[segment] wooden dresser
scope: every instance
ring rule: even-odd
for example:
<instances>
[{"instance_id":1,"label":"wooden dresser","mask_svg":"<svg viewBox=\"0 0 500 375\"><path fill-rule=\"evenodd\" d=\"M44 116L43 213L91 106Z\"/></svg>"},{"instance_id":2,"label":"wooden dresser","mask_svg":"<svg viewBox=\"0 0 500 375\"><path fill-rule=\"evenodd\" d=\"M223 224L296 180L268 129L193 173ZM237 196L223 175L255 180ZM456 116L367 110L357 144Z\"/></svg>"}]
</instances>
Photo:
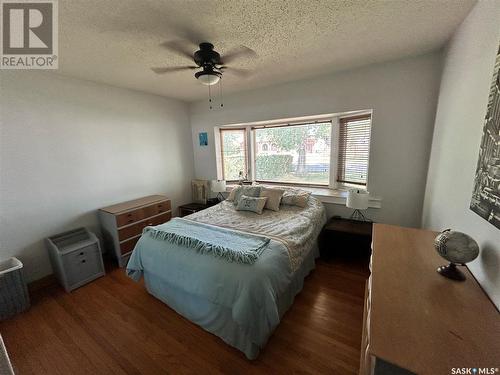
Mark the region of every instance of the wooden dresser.
<instances>
[{"instance_id":1,"label":"wooden dresser","mask_svg":"<svg viewBox=\"0 0 500 375\"><path fill-rule=\"evenodd\" d=\"M99 215L106 249L111 250L115 256L120 267L126 266L129 257L142 233L143 229L147 226L158 225L171 220L171 202L167 197L160 195L152 195L141 198L125 202L102 208L99 211Z\"/></svg>"},{"instance_id":2,"label":"wooden dresser","mask_svg":"<svg viewBox=\"0 0 500 375\"><path fill-rule=\"evenodd\" d=\"M495 374L494 369L500 367L500 314L466 267L460 267L468 277L464 283L445 278L435 271L438 266L447 263L436 253L433 244L436 232L378 224L374 224L371 266L371 275L367 284L361 354L360 374L452 374L458 368L476 368L476 374ZM488 368L490 372L478 372L483 368Z\"/></svg>"}]
</instances>

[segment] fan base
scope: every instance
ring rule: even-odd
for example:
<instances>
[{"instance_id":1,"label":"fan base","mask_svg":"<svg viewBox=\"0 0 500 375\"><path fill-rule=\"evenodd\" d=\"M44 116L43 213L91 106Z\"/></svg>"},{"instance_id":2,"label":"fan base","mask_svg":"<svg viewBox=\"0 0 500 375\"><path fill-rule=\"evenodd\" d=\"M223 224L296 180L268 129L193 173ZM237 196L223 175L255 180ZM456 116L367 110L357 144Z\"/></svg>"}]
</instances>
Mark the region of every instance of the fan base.
<instances>
[{"instance_id":1,"label":"fan base","mask_svg":"<svg viewBox=\"0 0 500 375\"><path fill-rule=\"evenodd\" d=\"M441 266L437 268L437 272L441 275L450 279L458 281L464 281L467 279L466 278L462 271L459 270L454 263L449 263L449 264L445 266Z\"/></svg>"}]
</instances>

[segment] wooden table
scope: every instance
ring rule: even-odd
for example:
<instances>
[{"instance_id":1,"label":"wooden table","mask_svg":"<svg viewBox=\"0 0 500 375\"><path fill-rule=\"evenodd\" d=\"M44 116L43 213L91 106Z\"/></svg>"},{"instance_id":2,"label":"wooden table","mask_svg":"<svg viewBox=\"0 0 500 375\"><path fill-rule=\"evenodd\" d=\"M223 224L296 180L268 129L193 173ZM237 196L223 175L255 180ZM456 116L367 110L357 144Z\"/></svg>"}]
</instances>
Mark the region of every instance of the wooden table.
<instances>
[{"instance_id":1,"label":"wooden table","mask_svg":"<svg viewBox=\"0 0 500 375\"><path fill-rule=\"evenodd\" d=\"M342 257L342 258L351 257L365 257L367 263L370 252L372 237L372 222L354 220L337 217L332 217L325 225L320 237L320 248L322 257L328 259Z\"/></svg>"},{"instance_id":2,"label":"wooden table","mask_svg":"<svg viewBox=\"0 0 500 375\"><path fill-rule=\"evenodd\" d=\"M436 272L437 267L447 262L436 253L433 244L436 232L378 224L374 224L373 251L371 262L372 273L368 282L362 350L360 374L368 374L374 368L377 375L377 363L387 362L417 374L452 374L452 368L500 368L500 316L498 311L466 267L461 267L467 278L465 282L459 282L445 278ZM495 374L500 372L482 372L486 374Z\"/></svg>"},{"instance_id":3,"label":"wooden table","mask_svg":"<svg viewBox=\"0 0 500 375\"><path fill-rule=\"evenodd\" d=\"M181 217L200 211L210 207L218 203L219 202L210 201L205 204L197 203L191 203L179 206L179 216Z\"/></svg>"}]
</instances>

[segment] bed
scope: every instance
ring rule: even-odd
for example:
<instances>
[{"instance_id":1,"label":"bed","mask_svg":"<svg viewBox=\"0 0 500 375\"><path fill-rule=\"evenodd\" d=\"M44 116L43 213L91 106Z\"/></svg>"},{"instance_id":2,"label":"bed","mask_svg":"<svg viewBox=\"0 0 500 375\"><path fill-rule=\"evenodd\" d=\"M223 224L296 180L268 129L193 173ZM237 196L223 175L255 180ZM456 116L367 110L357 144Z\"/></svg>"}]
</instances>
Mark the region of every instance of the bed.
<instances>
[{"instance_id":1,"label":"bed","mask_svg":"<svg viewBox=\"0 0 500 375\"><path fill-rule=\"evenodd\" d=\"M178 224L201 225L201 230L226 231L225 235L247 235L252 240L268 239L253 264L243 263L198 251L184 242L174 242L149 234L162 232L162 226L150 227L153 232L145 231L138 242L127 265L127 274L137 282L143 275L148 292L168 305L180 314L244 353L248 359L255 359L266 343L288 308L292 305L295 295L301 291L305 277L315 267L315 260L319 255L317 238L326 220L324 206L315 198L310 196L305 207L282 205L278 212L266 210L260 215L252 212L236 211L232 202L224 201L212 207L177 220Z\"/></svg>"}]
</instances>

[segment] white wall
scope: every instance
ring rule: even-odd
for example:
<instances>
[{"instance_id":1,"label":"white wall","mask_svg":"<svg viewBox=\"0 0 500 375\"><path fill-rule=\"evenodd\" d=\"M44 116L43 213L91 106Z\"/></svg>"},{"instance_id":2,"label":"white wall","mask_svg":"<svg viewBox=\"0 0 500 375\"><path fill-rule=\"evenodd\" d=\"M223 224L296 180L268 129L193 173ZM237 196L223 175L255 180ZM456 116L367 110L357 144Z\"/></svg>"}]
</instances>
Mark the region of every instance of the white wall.
<instances>
[{"instance_id":1,"label":"white wall","mask_svg":"<svg viewBox=\"0 0 500 375\"><path fill-rule=\"evenodd\" d=\"M0 257L17 256L24 262L29 280L37 279L51 273L51 267L42 241L44 237L80 226L86 226L98 232L97 209L103 206L156 193L163 193L171 198L174 206L190 201L190 181L193 176L193 155L187 104L161 97L40 72L28 71L12 72L2 71L1 75L0 112L1 137L0 150Z\"/></svg>"},{"instance_id":2,"label":"white wall","mask_svg":"<svg viewBox=\"0 0 500 375\"><path fill-rule=\"evenodd\" d=\"M437 230L448 228L464 231L474 237L479 243L482 249L481 257L469 265L471 270L498 307L500 307L500 230L487 222L469 209L481 137L494 64L500 36L500 9L498 1L483 0L478 2L450 41L446 55L439 97L425 199L423 215L423 226Z\"/></svg>"},{"instance_id":3,"label":"white wall","mask_svg":"<svg viewBox=\"0 0 500 375\"><path fill-rule=\"evenodd\" d=\"M369 177L369 189L372 194L383 198L382 208L369 210L368 215L377 221L408 226L420 226L426 176L441 70L441 53L433 53L428 55L375 65L331 75L225 96L223 110L209 110L207 101L195 102L191 108L191 123L193 130L193 140L195 171L198 178L216 178L216 165L213 127L219 125L367 109L373 109L373 122ZM351 212L338 205L328 205L329 215L337 214L346 215ZM199 147L198 134L201 130L209 133L209 147Z\"/></svg>"}]
</instances>

